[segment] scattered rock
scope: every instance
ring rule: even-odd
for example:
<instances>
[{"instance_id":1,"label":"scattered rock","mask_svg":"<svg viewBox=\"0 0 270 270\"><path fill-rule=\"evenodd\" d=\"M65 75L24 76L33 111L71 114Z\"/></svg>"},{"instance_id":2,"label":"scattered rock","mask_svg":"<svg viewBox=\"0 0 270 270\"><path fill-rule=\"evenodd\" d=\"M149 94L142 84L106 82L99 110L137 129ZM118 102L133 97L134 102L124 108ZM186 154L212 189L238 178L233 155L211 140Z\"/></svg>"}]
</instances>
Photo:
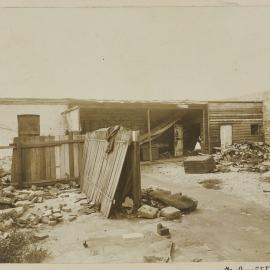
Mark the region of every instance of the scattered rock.
<instances>
[{"instance_id":1,"label":"scattered rock","mask_svg":"<svg viewBox=\"0 0 270 270\"><path fill-rule=\"evenodd\" d=\"M58 213L54 213L52 216L57 220L61 220L63 218L62 214Z\"/></svg>"},{"instance_id":2,"label":"scattered rock","mask_svg":"<svg viewBox=\"0 0 270 270\"><path fill-rule=\"evenodd\" d=\"M14 192L15 190L16 189L12 186L8 186L8 187L2 189L4 193L5 192Z\"/></svg>"},{"instance_id":3,"label":"scattered rock","mask_svg":"<svg viewBox=\"0 0 270 270\"><path fill-rule=\"evenodd\" d=\"M44 224L48 224L49 222L49 217L47 216L42 216L40 222Z\"/></svg>"},{"instance_id":4,"label":"scattered rock","mask_svg":"<svg viewBox=\"0 0 270 270\"><path fill-rule=\"evenodd\" d=\"M29 194L27 193L28 194L23 193L18 195L17 194L16 198L21 201L29 200Z\"/></svg>"},{"instance_id":5,"label":"scattered rock","mask_svg":"<svg viewBox=\"0 0 270 270\"><path fill-rule=\"evenodd\" d=\"M17 220L19 224L28 224L28 218L26 217L21 217Z\"/></svg>"},{"instance_id":6,"label":"scattered rock","mask_svg":"<svg viewBox=\"0 0 270 270\"><path fill-rule=\"evenodd\" d=\"M77 216L69 216L68 220L71 222L77 219Z\"/></svg>"},{"instance_id":7,"label":"scattered rock","mask_svg":"<svg viewBox=\"0 0 270 270\"><path fill-rule=\"evenodd\" d=\"M141 206L138 210L138 217L143 218L147 218L152 219L156 218L158 213L159 209L153 207L148 205L145 205Z\"/></svg>"},{"instance_id":8,"label":"scattered rock","mask_svg":"<svg viewBox=\"0 0 270 270\"><path fill-rule=\"evenodd\" d=\"M15 218L17 216L17 212L16 212L15 208L7 208L9 209L0 210L0 222L4 220L13 217L11 218Z\"/></svg>"},{"instance_id":9,"label":"scattered rock","mask_svg":"<svg viewBox=\"0 0 270 270\"><path fill-rule=\"evenodd\" d=\"M203 260L200 258L196 258L191 261L193 262L201 262Z\"/></svg>"},{"instance_id":10,"label":"scattered rock","mask_svg":"<svg viewBox=\"0 0 270 270\"><path fill-rule=\"evenodd\" d=\"M27 201L19 201L15 203L15 206L18 207L24 207L26 209L30 207L31 203L31 201L30 203L27 199Z\"/></svg>"},{"instance_id":11,"label":"scattered rock","mask_svg":"<svg viewBox=\"0 0 270 270\"><path fill-rule=\"evenodd\" d=\"M37 190L37 186L36 185L32 185L31 188L31 190L36 191Z\"/></svg>"},{"instance_id":12,"label":"scattered rock","mask_svg":"<svg viewBox=\"0 0 270 270\"><path fill-rule=\"evenodd\" d=\"M49 220L48 223L50 226L55 226L57 223L57 221L55 220Z\"/></svg>"},{"instance_id":13,"label":"scattered rock","mask_svg":"<svg viewBox=\"0 0 270 270\"><path fill-rule=\"evenodd\" d=\"M59 192L58 188L55 188L51 187L53 188L49 189L49 194L52 196L57 196Z\"/></svg>"},{"instance_id":14,"label":"scattered rock","mask_svg":"<svg viewBox=\"0 0 270 270\"><path fill-rule=\"evenodd\" d=\"M165 228L160 222L158 225L157 223L157 233L162 236L169 236L170 234L169 230L166 226Z\"/></svg>"},{"instance_id":15,"label":"scattered rock","mask_svg":"<svg viewBox=\"0 0 270 270\"><path fill-rule=\"evenodd\" d=\"M3 229L6 230L12 227L14 223L14 220L12 218L8 218L10 219L4 220L2 224L3 224Z\"/></svg>"},{"instance_id":16,"label":"scattered rock","mask_svg":"<svg viewBox=\"0 0 270 270\"><path fill-rule=\"evenodd\" d=\"M29 222L34 225L36 225L40 222L41 218L39 215L32 213L28 216L28 218Z\"/></svg>"},{"instance_id":17,"label":"scattered rock","mask_svg":"<svg viewBox=\"0 0 270 270\"><path fill-rule=\"evenodd\" d=\"M38 199L38 197L34 197L31 201L31 203L37 203Z\"/></svg>"},{"instance_id":18,"label":"scattered rock","mask_svg":"<svg viewBox=\"0 0 270 270\"><path fill-rule=\"evenodd\" d=\"M127 208L133 208L134 204L132 199L130 197L126 197L124 202L122 203L122 207Z\"/></svg>"},{"instance_id":19,"label":"scattered rock","mask_svg":"<svg viewBox=\"0 0 270 270\"><path fill-rule=\"evenodd\" d=\"M261 175L261 181L270 183L270 171L268 172L266 172Z\"/></svg>"},{"instance_id":20,"label":"scattered rock","mask_svg":"<svg viewBox=\"0 0 270 270\"><path fill-rule=\"evenodd\" d=\"M126 234L122 235L122 236L124 240L128 240L143 239L144 237L145 236L141 233L129 233L131 234Z\"/></svg>"},{"instance_id":21,"label":"scattered rock","mask_svg":"<svg viewBox=\"0 0 270 270\"><path fill-rule=\"evenodd\" d=\"M0 197L0 207L1 205L5 206L14 207L15 199L13 198L4 197Z\"/></svg>"},{"instance_id":22,"label":"scattered rock","mask_svg":"<svg viewBox=\"0 0 270 270\"><path fill-rule=\"evenodd\" d=\"M64 206L66 207L62 207L62 211L65 212L71 212L71 208Z\"/></svg>"},{"instance_id":23,"label":"scattered rock","mask_svg":"<svg viewBox=\"0 0 270 270\"><path fill-rule=\"evenodd\" d=\"M69 194L63 194L59 196L62 198L70 197L69 196Z\"/></svg>"},{"instance_id":24,"label":"scattered rock","mask_svg":"<svg viewBox=\"0 0 270 270\"><path fill-rule=\"evenodd\" d=\"M83 207L85 208L82 208L78 211L80 215L88 215L96 212L96 210L92 208L87 207Z\"/></svg>"},{"instance_id":25,"label":"scattered rock","mask_svg":"<svg viewBox=\"0 0 270 270\"><path fill-rule=\"evenodd\" d=\"M192 211L196 209L198 204L198 201L191 198L180 193L177 193L173 194L169 191L160 189L156 189L149 192L149 195L153 198L163 202L164 204L168 206L172 206L180 210L188 212Z\"/></svg>"},{"instance_id":26,"label":"scattered rock","mask_svg":"<svg viewBox=\"0 0 270 270\"><path fill-rule=\"evenodd\" d=\"M161 208L160 215L161 217L165 217L165 218L170 220L177 219L181 217L181 211L178 209L174 207L168 206L170 207L166 207L162 209Z\"/></svg>"},{"instance_id":27,"label":"scattered rock","mask_svg":"<svg viewBox=\"0 0 270 270\"><path fill-rule=\"evenodd\" d=\"M14 209L16 212L16 217L19 217L23 215L25 211L25 208L23 207L15 207Z\"/></svg>"},{"instance_id":28,"label":"scattered rock","mask_svg":"<svg viewBox=\"0 0 270 270\"><path fill-rule=\"evenodd\" d=\"M34 236L35 239L38 240L43 240L49 237L49 235L48 234L36 233Z\"/></svg>"},{"instance_id":29,"label":"scattered rock","mask_svg":"<svg viewBox=\"0 0 270 270\"><path fill-rule=\"evenodd\" d=\"M59 205L60 210L61 209L66 206L68 205L66 203L62 203L60 204Z\"/></svg>"},{"instance_id":30,"label":"scattered rock","mask_svg":"<svg viewBox=\"0 0 270 270\"><path fill-rule=\"evenodd\" d=\"M43 216L49 217L50 216L54 213L53 212L50 208L49 210L47 210L43 212Z\"/></svg>"}]
</instances>

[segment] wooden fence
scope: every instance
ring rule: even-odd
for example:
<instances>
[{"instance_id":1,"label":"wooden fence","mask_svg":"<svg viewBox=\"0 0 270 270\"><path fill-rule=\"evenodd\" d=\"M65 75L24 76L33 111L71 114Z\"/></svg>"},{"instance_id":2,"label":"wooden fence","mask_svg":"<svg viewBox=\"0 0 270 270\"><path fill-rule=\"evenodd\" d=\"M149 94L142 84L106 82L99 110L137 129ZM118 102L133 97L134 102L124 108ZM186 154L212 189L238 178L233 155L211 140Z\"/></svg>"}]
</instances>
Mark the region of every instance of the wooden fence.
<instances>
[{"instance_id":1,"label":"wooden fence","mask_svg":"<svg viewBox=\"0 0 270 270\"><path fill-rule=\"evenodd\" d=\"M84 135L79 135L71 134L64 136L32 136L18 137L14 138L12 162L12 184L20 187L42 184L52 184L58 182L66 182L79 179L83 149Z\"/></svg>"},{"instance_id":2,"label":"wooden fence","mask_svg":"<svg viewBox=\"0 0 270 270\"><path fill-rule=\"evenodd\" d=\"M118 132L113 141L113 148L109 153L108 150L109 143L107 140L107 129L99 130L86 134L84 147L83 164L81 179L81 189L86 195L88 199L96 204L100 204L102 213L107 217L110 215L112 205L117 207L121 205L127 195L133 199L135 211L140 206L141 198L140 160L139 147L139 133L124 130Z\"/></svg>"}]
</instances>

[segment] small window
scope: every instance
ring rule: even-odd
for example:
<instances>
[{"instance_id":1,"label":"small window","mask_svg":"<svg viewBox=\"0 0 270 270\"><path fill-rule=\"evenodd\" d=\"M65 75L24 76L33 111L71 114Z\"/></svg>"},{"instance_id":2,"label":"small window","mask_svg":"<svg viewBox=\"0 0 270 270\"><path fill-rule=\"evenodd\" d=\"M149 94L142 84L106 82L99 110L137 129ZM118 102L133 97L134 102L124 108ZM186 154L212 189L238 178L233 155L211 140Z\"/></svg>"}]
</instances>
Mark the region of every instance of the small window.
<instances>
[{"instance_id":1,"label":"small window","mask_svg":"<svg viewBox=\"0 0 270 270\"><path fill-rule=\"evenodd\" d=\"M251 126L251 135L259 135L259 125L257 124L251 124L250 128Z\"/></svg>"}]
</instances>

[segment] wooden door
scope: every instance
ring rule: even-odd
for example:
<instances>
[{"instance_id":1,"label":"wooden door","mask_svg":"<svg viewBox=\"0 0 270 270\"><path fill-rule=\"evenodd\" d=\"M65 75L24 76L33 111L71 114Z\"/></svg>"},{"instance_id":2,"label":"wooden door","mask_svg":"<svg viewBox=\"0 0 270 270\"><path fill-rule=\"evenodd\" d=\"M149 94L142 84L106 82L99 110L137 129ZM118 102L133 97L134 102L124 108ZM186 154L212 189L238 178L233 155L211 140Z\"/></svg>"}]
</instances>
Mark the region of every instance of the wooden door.
<instances>
[{"instance_id":1,"label":"wooden door","mask_svg":"<svg viewBox=\"0 0 270 270\"><path fill-rule=\"evenodd\" d=\"M182 125L176 124L174 126L174 155L175 157L179 157L183 155L183 129Z\"/></svg>"},{"instance_id":2,"label":"wooden door","mask_svg":"<svg viewBox=\"0 0 270 270\"><path fill-rule=\"evenodd\" d=\"M232 145L232 125L221 125L220 128L220 137L221 145L221 149L224 149L230 145Z\"/></svg>"}]
</instances>

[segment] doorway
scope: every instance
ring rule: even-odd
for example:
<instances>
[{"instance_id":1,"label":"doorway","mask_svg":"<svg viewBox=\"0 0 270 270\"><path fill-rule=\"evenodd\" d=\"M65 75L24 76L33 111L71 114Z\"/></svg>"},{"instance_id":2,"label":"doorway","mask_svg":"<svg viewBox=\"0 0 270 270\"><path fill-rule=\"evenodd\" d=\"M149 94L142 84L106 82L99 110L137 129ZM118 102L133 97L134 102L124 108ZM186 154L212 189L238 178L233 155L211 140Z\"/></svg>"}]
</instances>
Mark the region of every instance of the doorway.
<instances>
[{"instance_id":1,"label":"doorway","mask_svg":"<svg viewBox=\"0 0 270 270\"><path fill-rule=\"evenodd\" d=\"M221 125L220 128L220 136L221 148L222 150L226 148L231 145L232 145L232 125Z\"/></svg>"}]
</instances>

